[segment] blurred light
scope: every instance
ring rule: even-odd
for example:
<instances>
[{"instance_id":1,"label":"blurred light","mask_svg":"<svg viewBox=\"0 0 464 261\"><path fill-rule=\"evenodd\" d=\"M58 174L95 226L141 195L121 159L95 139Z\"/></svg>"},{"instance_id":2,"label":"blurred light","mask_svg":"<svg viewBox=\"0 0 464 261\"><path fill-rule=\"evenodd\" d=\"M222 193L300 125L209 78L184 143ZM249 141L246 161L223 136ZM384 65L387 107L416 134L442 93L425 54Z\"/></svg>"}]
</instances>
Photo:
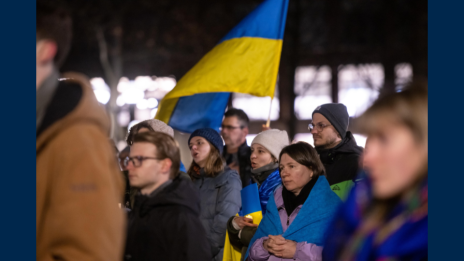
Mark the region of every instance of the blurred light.
<instances>
[{"instance_id":1,"label":"blurred light","mask_svg":"<svg viewBox=\"0 0 464 261\"><path fill-rule=\"evenodd\" d=\"M148 108L156 108L158 105L158 100L154 98L149 98L148 101Z\"/></svg>"},{"instance_id":2,"label":"blurred light","mask_svg":"<svg viewBox=\"0 0 464 261\"><path fill-rule=\"evenodd\" d=\"M367 140L367 136L359 134L353 134L353 135L358 146L360 146L364 148L365 148L366 140Z\"/></svg>"},{"instance_id":3,"label":"blurred light","mask_svg":"<svg viewBox=\"0 0 464 261\"><path fill-rule=\"evenodd\" d=\"M152 77L148 76L137 76L134 81L134 84L136 88L144 91L149 89L153 89L153 86L156 86L156 84L152 79Z\"/></svg>"},{"instance_id":4,"label":"blurred light","mask_svg":"<svg viewBox=\"0 0 464 261\"><path fill-rule=\"evenodd\" d=\"M143 110L148 108L148 101L145 99L143 99L139 101L136 106L137 106L138 109Z\"/></svg>"},{"instance_id":5,"label":"blurred light","mask_svg":"<svg viewBox=\"0 0 464 261\"><path fill-rule=\"evenodd\" d=\"M135 88L131 88L131 89L124 91L122 94L124 101L127 104L136 104L142 100L143 100L145 95L144 91Z\"/></svg>"},{"instance_id":6,"label":"blurred light","mask_svg":"<svg viewBox=\"0 0 464 261\"><path fill-rule=\"evenodd\" d=\"M270 120L278 120L279 116L280 106L279 99L275 97L272 103L272 109L270 104L271 100L270 97L257 97L249 95L244 96L240 95L243 97L234 97L232 102L234 108L242 109L248 116L250 120L267 120L269 116L269 112L270 108L271 110Z\"/></svg>"},{"instance_id":7,"label":"blurred light","mask_svg":"<svg viewBox=\"0 0 464 261\"><path fill-rule=\"evenodd\" d=\"M129 124L130 120L130 115L129 111L125 110L122 110L118 115L117 119L120 126L127 126Z\"/></svg>"},{"instance_id":8,"label":"blurred light","mask_svg":"<svg viewBox=\"0 0 464 261\"><path fill-rule=\"evenodd\" d=\"M295 136L293 141L291 142L293 143L298 141L302 141L306 142L310 144L314 147L314 143L313 136L311 133L310 134L308 129L308 133L297 133Z\"/></svg>"},{"instance_id":9,"label":"blurred light","mask_svg":"<svg viewBox=\"0 0 464 261\"><path fill-rule=\"evenodd\" d=\"M314 96L297 96L295 100L295 113L298 119L312 119L312 114L316 107L323 104L332 102L331 97L327 95L318 95Z\"/></svg>"},{"instance_id":10,"label":"blurred light","mask_svg":"<svg viewBox=\"0 0 464 261\"><path fill-rule=\"evenodd\" d=\"M128 131L129 131L131 127L132 129L132 127L142 121L138 120L134 120L132 121L128 124Z\"/></svg>"},{"instance_id":11,"label":"blurred light","mask_svg":"<svg viewBox=\"0 0 464 261\"><path fill-rule=\"evenodd\" d=\"M175 86L176 85L176 81L174 78L170 77L157 77L156 80L157 86L160 90L168 92L172 90Z\"/></svg>"},{"instance_id":12,"label":"blurred light","mask_svg":"<svg viewBox=\"0 0 464 261\"><path fill-rule=\"evenodd\" d=\"M251 144L253 140L257 135L258 134L248 134L246 137L246 141L249 147L250 145L251 147Z\"/></svg>"},{"instance_id":13,"label":"blurred light","mask_svg":"<svg viewBox=\"0 0 464 261\"><path fill-rule=\"evenodd\" d=\"M111 93L110 94L110 89L103 79L104 78L97 77L99 78L91 78L90 82L94 91L94 93L98 101L99 102L103 104L107 104L110 99Z\"/></svg>"},{"instance_id":14,"label":"blurred light","mask_svg":"<svg viewBox=\"0 0 464 261\"><path fill-rule=\"evenodd\" d=\"M130 84L129 79L125 77L121 77L118 84L117 89L120 93L121 93L129 89L130 89Z\"/></svg>"},{"instance_id":15,"label":"blurred light","mask_svg":"<svg viewBox=\"0 0 464 261\"><path fill-rule=\"evenodd\" d=\"M154 109L152 109L150 113L152 119L153 118L157 115L156 114L158 109L156 108Z\"/></svg>"},{"instance_id":16,"label":"blurred light","mask_svg":"<svg viewBox=\"0 0 464 261\"><path fill-rule=\"evenodd\" d=\"M124 97L121 95L119 95L116 101L116 104L121 107L125 105Z\"/></svg>"}]
</instances>

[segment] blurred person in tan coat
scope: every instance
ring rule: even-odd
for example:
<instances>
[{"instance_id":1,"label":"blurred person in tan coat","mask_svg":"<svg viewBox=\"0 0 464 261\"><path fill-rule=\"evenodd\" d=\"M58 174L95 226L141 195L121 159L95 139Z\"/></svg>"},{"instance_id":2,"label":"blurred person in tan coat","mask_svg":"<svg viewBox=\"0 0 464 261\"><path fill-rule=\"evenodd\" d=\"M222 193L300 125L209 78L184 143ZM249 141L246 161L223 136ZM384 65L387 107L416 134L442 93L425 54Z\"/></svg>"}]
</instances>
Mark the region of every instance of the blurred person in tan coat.
<instances>
[{"instance_id":1,"label":"blurred person in tan coat","mask_svg":"<svg viewBox=\"0 0 464 261\"><path fill-rule=\"evenodd\" d=\"M68 14L58 7L45 5L39 1L37 5L36 50L37 69L36 74L36 194L36 260L122 260L125 220L124 213L118 206L122 199L124 190L122 177L118 169L112 146L108 141L107 135L110 123L103 107L98 103L86 77L77 73L59 74L58 69L69 48L71 36L71 20Z\"/></svg>"}]
</instances>

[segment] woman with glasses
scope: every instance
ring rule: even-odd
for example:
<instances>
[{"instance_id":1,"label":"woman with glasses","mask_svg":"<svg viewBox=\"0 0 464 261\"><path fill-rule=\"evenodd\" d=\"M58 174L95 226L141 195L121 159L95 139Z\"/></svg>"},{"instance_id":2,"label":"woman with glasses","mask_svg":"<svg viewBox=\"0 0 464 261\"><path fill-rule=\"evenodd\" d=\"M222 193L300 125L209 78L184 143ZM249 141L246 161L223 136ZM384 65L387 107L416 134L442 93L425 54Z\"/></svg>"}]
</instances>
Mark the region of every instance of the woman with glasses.
<instances>
[{"instance_id":1,"label":"woman with glasses","mask_svg":"<svg viewBox=\"0 0 464 261\"><path fill-rule=\"evenodd\" d=\"M251 144L251 157L250 155L252 177L254 182L258 184L258 191L262 214L265 215L268 201L274 189L282 183L279 172L279 165L278 158L281 151L284 147L289 145L289 138L287 132L275 129L271 129L259 133L253 140ZM253 220L242 216L232 216L227 223L227 229L229 237L230 243L242 251L241 256L243 260L250 241L257 229L258 225L253 224Z\"/></svg>"},{"instance_id":2,"label":"woman with glasses","mask_svg":"<svg viewBox=\"0 0 464 261\"><path fill-rule=\"evenodd\" d=\"M193 161L188 171L189 175L200 192L200 205L201 209L200 218L206 233L211 249L213 260L222 261L227 221L229 217L236 214L240 210L241 204L241 196L240 192L242 187L239 175L236 171L226 167L224 162L221 156L223 151L223 141L219 133L210 128L202 128L194 131L189 138L188 143L191 153Z\"/></svg>"},{"instance_id":3,"label":"woman with glasses","mask_svg":"<svg viewBox=\"0 0 464 261\"><path fill-rule=\"evenodd\" d=\"M335 221L331 227L324 251L324 260L427 260L428 238L428 124L427 116L428 108L428 97L426 84L421 85L416 84L399 93L395 93L379 98L359 119L359 130L368 135L368 139L363 161L364 167L367 171L367 179L357 184L340 210Z\"/></svg>"},{"instance_id":4,"label":"woman with glasses","mask_svg":"<svg viewBox=\"0 0 464 261\"><path fill-rule=\"evenodd\" d=\"M322 248L325 239L326 231L341 201L337 195L332 191L324 174L324 168L314 148L306 143L300 142L283 148L279 156L279 168L283 186L276 187L267 205L267 212L250 242L247 254L247 260L255 261L260 260L321 260Z\"/></svg>"}]
</instances>

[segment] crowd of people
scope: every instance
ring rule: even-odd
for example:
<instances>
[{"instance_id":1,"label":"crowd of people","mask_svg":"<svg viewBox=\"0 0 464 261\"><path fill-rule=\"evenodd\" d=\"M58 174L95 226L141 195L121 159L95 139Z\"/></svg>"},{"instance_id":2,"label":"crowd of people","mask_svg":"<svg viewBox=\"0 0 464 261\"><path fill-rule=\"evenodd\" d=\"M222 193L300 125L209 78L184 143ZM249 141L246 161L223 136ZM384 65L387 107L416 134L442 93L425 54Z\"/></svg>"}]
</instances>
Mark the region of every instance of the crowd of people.
<instances>
[{"instance_id":1,"label":"crowd of people","mask_svg":"<svg viewBox=\"0 0 464 261\"><path fill-rule=\"evenodd\" d=\"M346 106L339 103L322 104L314 110L309 130L314 140L314 146L302 141L292 141L285 130L265 129L255 137L249 147L246 140L249 130L249 119L241 109L229 108L225 113L220 132L210 128L197 129L190 135L187 145L193 159L186 170L180 158L180 149L172 128L159 120L149 119L134 125L127 136L127 147L115 156L114 147L108 140L110 122L103 108L99 105L85 76L76 73L60 74L58 70L70 45L70 17L58 8L37 2L37 133L37 174L36 223L37 260L229 260L224 254L225 239L241 253L241 259L250 261L275 260L427 260L428 184L428 158L427 85L423 83L412 84L401 92L383 95L358 118L357 128L368 137L364 150L357 143L349 130L349 116ZM251 184L257 185L263 219L256 225L250 217L239 215L242 205L241 190Z\"/></svg>"}]
</instances>

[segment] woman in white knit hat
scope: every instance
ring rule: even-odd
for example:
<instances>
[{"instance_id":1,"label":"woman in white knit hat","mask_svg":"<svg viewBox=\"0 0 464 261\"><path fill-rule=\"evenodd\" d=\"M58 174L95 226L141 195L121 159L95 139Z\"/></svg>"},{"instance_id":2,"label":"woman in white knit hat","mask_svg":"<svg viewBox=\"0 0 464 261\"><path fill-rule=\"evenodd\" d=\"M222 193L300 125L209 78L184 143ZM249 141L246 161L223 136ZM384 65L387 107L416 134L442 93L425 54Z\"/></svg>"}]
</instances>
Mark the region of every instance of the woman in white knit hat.
<instances>
[{"instance_id":1,"label":"woman in white knit hat","mask_svg":"<svg viewBox=\"0 0 464 261\"><path fill-rule=\"evenodd\" d=\"M253 140L251 146L251 154L250 158L251 164L253 181L257 183L261 207L263 216L265 215L267 203L271 194L277 186L281 184L281 179L278 168L279 166L278 160L280 152L284 147L289 145L289 138L287 132L275 129L271 129L259 133ZM227 226L230 242L234 246L242 249L242 259L244 257L250 241L257 229L257 225L253 224L251 219L244 217L240 217L234 216L229 219Z\"/></svg>"}]
</instances>

